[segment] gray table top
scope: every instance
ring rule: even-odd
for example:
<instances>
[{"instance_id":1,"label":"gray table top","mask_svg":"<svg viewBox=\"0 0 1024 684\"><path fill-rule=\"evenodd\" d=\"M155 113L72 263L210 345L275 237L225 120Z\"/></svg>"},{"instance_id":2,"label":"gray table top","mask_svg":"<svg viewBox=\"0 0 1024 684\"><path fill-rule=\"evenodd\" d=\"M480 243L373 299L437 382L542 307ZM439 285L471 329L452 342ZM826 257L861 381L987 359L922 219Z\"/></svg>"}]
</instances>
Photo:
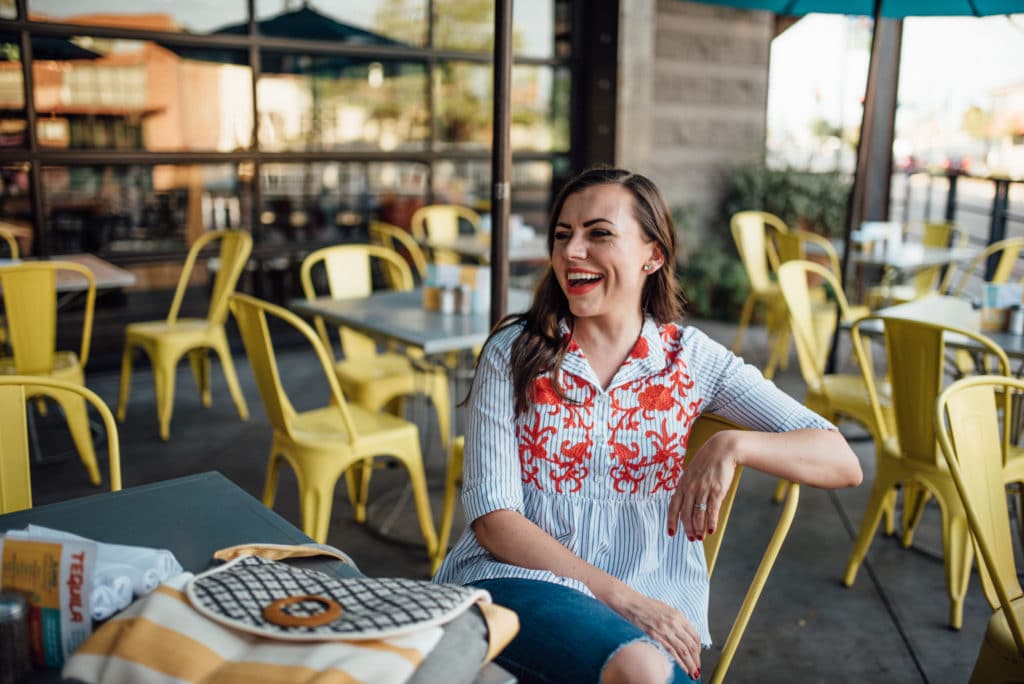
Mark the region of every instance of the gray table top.
<instances>
[{"instance_id":1,"label":"gray table top","mask_svg":"<svg viewBox=\"0 0 1024 684\"><path fill-rule=\"evenodd\" d=\"M37 507L0 516L0 531L23 528L30 523L75 533L101 542L148 546L169 549L188 572L200 572L209 566L214 552L218 549L248 542L301 544L313 542L308 536L218 472L208 472ZM426 677L439 666L453 674L454 679L465 681L477 674L476 683L515 682L507 672L492 663L476 674L485 649L486 630L477 611L468 611L447 626L445 636L421 667ZM340 577L360 576L358 570L340 561L318 560L314 566L304 565ZM58 670L36 670L27 680L33 682L59 682ZM430 680L415 676L410 684L421 684Z\"/></svg>"},{"instance_id":2,"label":"gray table top","mask_svg":"<svg viewBox=\"0 0 1024 684\"><path fill-rule=\"evenodd\" d=\"M430 248L448 250L463 256L477 259L484 262L489 262L491 257L491 244L490 233L476 233L474 234L460 234L455 240L442 240L426 239L421 244ZM546 238L540 234L526 239L510 240L508 248L508 259L509 263L526 262L546 262L549 257Z\"/></svg>"},{"instance_id":3,"label":"gray table top","mask_svg":"<svg viewBox=\"0 0 1024 684\"><path fill-rule=\"evenodd\" d=\"M489 315L485 313L473 314L448 314L424 310L422 289L415 289L410 291L389 291L377 292L366 298L335 300L325 297L311 301L297 299L290 302L291 309L305 316L320 316L333 325L344 325L378 339L394 341L421 349L429 355L468 350L484 344L491 329ZM508 312L522 312L530 305L531 293L525 290L511 289L508 296Z\"/></svg>"},{"instance_id":4,"label":"gray table top","mask_svg":"<svg viewBox=\"0 0 1024 684\"><path fill-rule=\"evenodd\" d=\"M911 272L929 267L968 261L978 254L980 250L974 247L927 247L919 244L907 243L894 252L879 251L865 252L857 250L851 254L852 259L855 264L890 267L902 272Z\"/></svg>"},{"instance_id":5,"label":"gray table top","mask_svg":"<svg viewBox=\"0 0 1024 684\"><path fill-rule=\"evenodd\" d=\"M974 310L970 302L962 298L942 295L931 295L902 304L879 309L874 315L908 319L961 328L984 335L1000 346L1011 360L1024 360L1024 336L1004 331L980 331L980 313ZM947 345L971 351L983 351L983 347L976 341L966 336L946 333L943 338ZM882 328L879 321L867 321L860 329L866 334L881 334ZM844 323L844 327L850 326Z\"/></svg>"}]
</instances>

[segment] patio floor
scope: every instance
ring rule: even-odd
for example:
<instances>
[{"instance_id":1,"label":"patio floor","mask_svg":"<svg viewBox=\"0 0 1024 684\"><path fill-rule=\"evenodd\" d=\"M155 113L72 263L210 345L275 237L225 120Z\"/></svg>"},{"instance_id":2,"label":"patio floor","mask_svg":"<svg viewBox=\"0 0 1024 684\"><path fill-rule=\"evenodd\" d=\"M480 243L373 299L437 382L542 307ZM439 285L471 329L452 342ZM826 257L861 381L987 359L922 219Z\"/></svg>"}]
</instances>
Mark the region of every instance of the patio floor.
<instances>
[{"instance_id":1,"label":"patio floor","mask_svg":"<svg viewBox=\"0 0 1024 684\"><path fill-rule=\"evenodd\" d=\"M730 681L784 681L967 682L990 614L975 571L965 603L963 627L958 633L947 626L949 603L946 595L938 507L930 503L910 549L903 549L897 538L878 534L852 588L843 587L840 580L867 499L874 472L873 444L857 426L845 422L840 426L861 458L866 483L857 489L828 492L803 487L796 520L730 670ZM216 469L258 498L261 494L270 432L247 360L236 355L236 366L253 417L242 423L229 397L219 365L214 364L213 407L202 409L187 363L180 364L170 441L158 439L151 372L146 361L137 363L126 422L119 426L125 487ZM328 542L350 553L366 574L426 578L428 567L402 469L384 469L373 477L368 525L354 524L343 486L337 490ZM751 471L745 474L712 585L711 624L713 638L724 641L779 509L769 500L775 480ZM36 505L95 493L70 447L60 419L53 411L39 422L45 461L32 466ZM282 354L281 373L289 387L300 388L309 407L322 403L327 393L307 352L299 349ZM440 515L443 457L428 405L413 404L424 428L422 437L435 517ZM275 511L299 526L295 478L289 469L283 469ZM115 407L119 373L111 369L88 372L88 385ZM793 396L801 398L804 390L794 358L775 381ZM750 360L762 366L766 358L764 329L753 329L744 345ZM736 328L732 324L697 324L722 343L730 345ZM709 673L719 653L716 646L703 655L702 669ZM453 540L465 525L458 515Z\"/></svg>"}]
</instances>

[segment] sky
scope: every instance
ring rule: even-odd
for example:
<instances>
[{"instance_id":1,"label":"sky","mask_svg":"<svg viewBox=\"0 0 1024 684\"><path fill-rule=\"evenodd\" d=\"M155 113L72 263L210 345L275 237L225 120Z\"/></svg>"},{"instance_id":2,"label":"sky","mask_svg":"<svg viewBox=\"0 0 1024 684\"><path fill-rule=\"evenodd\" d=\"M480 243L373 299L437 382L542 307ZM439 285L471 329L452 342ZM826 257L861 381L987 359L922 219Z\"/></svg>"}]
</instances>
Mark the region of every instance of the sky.
<instances>
[{"instance_id":1,"label":"sky","mask_svg":"<svg viewBox=\"0 0 1024 684\"><path fill-rule=\"evenodd\" d=\"M909 18L904 21L898 101L897 138L926 116L937 117L958 128L964 111L971 106L990 109L992 90L1003 86L1024 83L1024 15L977 18ZM864 18L817 14L803 18L773 41L770 65L768 115L769 135L776 139L807 134L811 120L821 117L836 125L851 126L860 120L869 56L870 22Z\"/></svg>"}]
</instances>

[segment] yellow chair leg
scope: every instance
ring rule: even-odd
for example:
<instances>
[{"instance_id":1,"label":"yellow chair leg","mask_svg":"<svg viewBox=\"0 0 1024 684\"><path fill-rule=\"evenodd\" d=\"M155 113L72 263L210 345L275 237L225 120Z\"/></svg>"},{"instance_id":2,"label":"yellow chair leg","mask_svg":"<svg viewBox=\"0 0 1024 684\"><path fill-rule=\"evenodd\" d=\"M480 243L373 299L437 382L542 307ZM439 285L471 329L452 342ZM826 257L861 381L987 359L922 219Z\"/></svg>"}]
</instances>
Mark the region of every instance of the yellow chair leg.
<instances>
[{"instance_id":1,"label":"yellow chair leg","mask_svg":"<svg viewBox=\"0 0 1024 684\"><path fill-rule=\"evenodd\" d=\"M48 412L48 408L44 397L41 396L36 398L36 410L37 414L41 417L46 417Z\"/></svg>"},{"instance_id":2,"label":"yellow chair leg","mask_svg":"<svg viewBox=\"0 0 1024 684\"><path fill-rule=\"evenodd\" d=\"M117 418L119 422L125 421L126 408L130 390L132 370L133 347L126 342L126 345L122 356L121 373L119 393L119 398L117 410Z\"/></svg>"},{"instance_id":3,"label":"yellow chair leg","mask_svg":"<svg viewBox=\"0 0 1024 684\"><path fill-rule=\"evenodd\" d=\"M885 500L882 516L882 522L884 531L887 536L893 536L895 529L895 510L897 499L897 492L894 490L890 490Z\"/></svg>"},{"instance_id":4,"label":"yellow chair leg","mask_svg":"<svg viewBox=\"0 0 1024 684\"><path fill-rule=\"evenodd\" d=\"M447 453L450 446L450 409L449 381L446 373L438 372L431 375L430 396L436 410L440 438L443 450Z\"/></svg>"},{"instance_id":5,"label":"yellow chair leg","mask_svg":"<svg viewBox=\"0 0 1024 684\"><path fill-rule=\"evenodd\" d=\"M248 420L249 416L249 412L244 395L241 390L226 337L225 335L214 347L220 361L228 388L240 417L243 420Z\"/></svg>"},{"instance_id":6,"label":"yellow chair leg","mask_svg":"<svg viewBox=\"0 0 1024 684\"><path fill-rule=\"evenodd\" d=\"M101 482L92 437L89 425L86 400L80 395L68 392L55 392L53 396L63 410L71 435L82 463L86 469L91 483L98 486Z\"/></svg>"},{"instance_id":7,"label":"yellow chair leg","mask_svg":"<svg viewBox=\"0 0 1024 684\"><path fill-rule=\"evenodd\" d=\"M272 444L271 451L268 461L262 500L263 504L268 508L272 508L276 499L279 471L281 463L281 456L279 452L277 444Z\"/></svg>"},{"instance_id":8,"label":"yellow chair leg","mask_svg":"<svg viewBox=\"0 0 1024 684\"><path fill-rule=\"evenodd\" d=\"M773 502L778 504L782 502L788 490L789 482L783 479L778 479L772 498Z\"/></svg>"},{"instance_id":9,"label":"yellow chair leg","mask_svg":"<svg viewBox=\"0 0 1024 684\"><path fill-rule=\"evenodd\" d=\"M876 476L876 480L872 488L871 492L860 528L848 561L843 580L845 586L852 586L858 570L866 555L882 515L886 498L893 484Z\"/></svg>"},{"instance_id":10,"label":"yellow chair leg","mask_svg":"<svg viewBox=\"0 0 1024 684\"><path fill-rule=\"evenodd\" d=\"M946 581L950 602L950 626L957 630L962 628L964 599L967 591L973 559L973 551L966 516L958 501L954 500L943 506L943 533Z\"/></svg>"},{"instance_id":11,"label":"yellow chair leg","mask_svg":"<svg viewBox=\"0 0 1024 684\"><path fill-rule=\"evenodd\" d=\"M913 536L923 514L927 503L931 499L931 494L927 489L915 483L906 483L903 488L903 533L901 541L903 548L909 548L912 544Z\"/></svg>"},{"instance_id":12,"label":"yellow chair leg","mask_svg":"<svg viewBox=\"0 0 1024 684\"><path fill-rule=\"evenodd\" d=\"M454 442L450 453L446 471L441 518L439 530L438 546L431 565L431 576L436 573L447 554L454 517L455 505L462 478L463 441L459 439Z\"/></svg>"},{"instance_id":13,"label":"yellow chair leg","mask_svg":"<svg viewBox=\"0 0 1024 684\"><path fill-rule=\"evenodd\" d=\"M433 520L419 446L417 437L415 444L410 444L405 451L406 455L415 456L406 459L402 459L410 478L412 490L422 535L426 544L427 556L432 559L437 555L438 545L438 540Z\"/></svg>"},{"instance_id":14,"label":"yellow chair leg","mask_svg":"<svg viewBox=\"0 0 1024 684\"><path fill-rule=\"evenodd\" d=\"M190 364L201 398L201 402L204 407L209 408L212 404L210 359L206 349L194 349L188 352Z\"/></svg>"},{"instance_id":15,"label":"yellow chair leg","mask_svg":"<svg viewBox=\"0 0 1024 684\"><path fill-rule=\"evenodd\" d=\"M354 512L354 518L357 523L363 524L366 520L366 511L365 500L360 499L364 478L362 461L352 465L344 474L346 482L347 492L350 504Z\"/></svg>"},{"instance_id":16,"label":"yellow chair leg","mask_svg":"<svg viewBox=\"0 0 1024 684\"><path fill-rule=\"evenodd\" d=\"M169 428L173 412L176 377L176 367L178 359L170 359L165 355L157 354L152 357L155 382L156 398L160 438L164 441L169 440Z\"/></svg>"}]
</instances>

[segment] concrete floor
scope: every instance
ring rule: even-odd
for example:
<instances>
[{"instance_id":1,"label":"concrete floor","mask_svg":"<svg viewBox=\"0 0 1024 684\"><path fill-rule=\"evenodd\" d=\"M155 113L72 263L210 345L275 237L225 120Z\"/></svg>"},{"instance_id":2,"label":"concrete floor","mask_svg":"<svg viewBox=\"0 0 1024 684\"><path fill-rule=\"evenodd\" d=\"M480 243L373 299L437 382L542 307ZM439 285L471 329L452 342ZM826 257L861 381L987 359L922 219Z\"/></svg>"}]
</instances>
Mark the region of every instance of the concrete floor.
<instances>
[{"instance_id":1,"label":"concrete floor","mask_svg":"<svg viewBox=\"0 0 1024 684\"><path fill-rule=\"evenodd\" d=\"M842 424L865 469L865 485L855 489L832 492L803 488L797 518L730 670L730 681L854 682L967 682L990 614L975 571L965 603L963 629L954 632L947 625L949 605L946 598L938 508L930 504L910 549L903 549L897 539L878 534L852 588L843 587L840 580L867 499L874 472L873 444L856 425ZM202 409L187 364L180 365L171 438L166 444L158 439L151 372L146 361L137 364L126 422L119 427L125 487L216 469L258 498L261 494L270 433L247 361L240 355L235 362L253 417L242 423L227 393L220 367L214 363L214 406ZM427 577L428 568L402 469L384 469L374 475L368 525L355 525L343 488L337 489L328 542L349 552L367 575ZM744 477L713 582L711 613L712 637L724 641L779 509L769 499L775 480L750 471ZM65 450L70 444L60 418L53 411L40 421L44 462L33 466L33 487L36 505L95 493L76 458ZM307 352L288 350L280 359L282 376L297 392L299 409L323 404L327 388ZM428 406L415 402L410 409L428 427L421 433L435 516L439 517L444 459ZM299 526L295 477L284 468L275 511ZM88 385L115 407L119 374L111 369L88 372ZM750 361L762 365L766 357L763 329L753 329L744 346ZM780 386L798 398L805 391L793 357L789 369L775 378ZM720 323L698 324L717 340L731 344L736 327ZM710 672L719 652L716 646L703 656L703 671ZM453 540L465 525L458 517Z\"/></svg>"}]
</instances>

